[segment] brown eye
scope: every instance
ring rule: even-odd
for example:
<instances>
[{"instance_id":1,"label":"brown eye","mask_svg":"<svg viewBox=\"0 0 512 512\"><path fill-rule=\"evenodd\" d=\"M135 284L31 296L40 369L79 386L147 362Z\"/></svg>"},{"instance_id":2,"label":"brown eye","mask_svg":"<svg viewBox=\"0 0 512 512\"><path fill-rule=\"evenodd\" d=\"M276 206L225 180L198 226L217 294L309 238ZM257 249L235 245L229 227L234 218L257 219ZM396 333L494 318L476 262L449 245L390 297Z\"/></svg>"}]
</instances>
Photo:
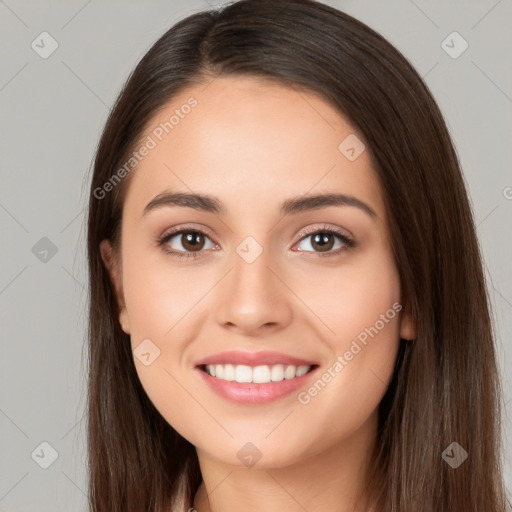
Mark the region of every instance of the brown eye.
<instances>
[{"instance_id":1,"label":"brown eye","mask_svg":"<svg viewBox=\"0 0 512 512\"><path fill-rule=\"evenodd\" d=\"M205 243L205 238L203 234L198 232L183 232L181 235L181 242L184 249L188 251L199 251L204 247Z\"/></svg>"},{"instance_id":2,"label":"brown eye","mask_svg":"<svg viewBox=\"0 0 512 512\"><path fill-rule=\"evenodd\" d=\"M319 252L323 252L328 251L332 249L334 245L334 235L329 233L317 233L312 235L311 246Z\"/></svg>"},{"instance_id":3,"label":"brown eye","mask_svg":"<svg viewBox=\"0 0 512 512\"><path fill-rule=\"evenodd\" d=\"M315 253L320 256L329 256L338 254L345 250L352 248L355 244L353 240L343 233L332 230L332 229L325 228L307 234L299 241L298 250L304 252L310 252Z\"/></svg>"},{"instance_id":4,"label":"brown eye","mask_svg":"<svg viewBox=\"0 0 512 512\"><path fill-rule=\"evenodd\" d=\"M214 243L212 241L208 235L198 230L187 230L184 229L172 232L162 237L159 241L159 245L161 245L166 252L181 257L192 257L199 256L207 249L216 249L218 246Z\"/></svg>"}]
</instances>

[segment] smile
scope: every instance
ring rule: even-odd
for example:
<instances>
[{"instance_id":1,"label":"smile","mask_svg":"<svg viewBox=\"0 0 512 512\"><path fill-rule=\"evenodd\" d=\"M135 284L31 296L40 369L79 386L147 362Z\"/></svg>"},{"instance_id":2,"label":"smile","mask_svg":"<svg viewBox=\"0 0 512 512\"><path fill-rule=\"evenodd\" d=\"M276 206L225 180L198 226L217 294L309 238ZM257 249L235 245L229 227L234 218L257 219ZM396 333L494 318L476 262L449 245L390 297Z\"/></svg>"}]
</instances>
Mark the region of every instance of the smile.
<instances>
[{"instance_id":1,"label":"smile","mask_svg":"<svg viewBox=\"0 0 512 512\"><path fill-rule=\"evenodd\" d=\"M317 373L320 366L316 364L310 365L301 365L279 364L253 366L237 364L222 364L221 363L196 366L195 371L201 381L205 384L208 389L221 398L239 405L264 405L295 394L311 385L311 381Z\"/></svg>"},{"instance_id":2,"label":"smile","mask_svg":"<svg viewBox=\"0 0 512 512\"><path fill-rule=\"evenodd\" d=\"M302 376L309 372L312 367L311 365L299 365L301 366L279 364L273 365L261 365L253 367L246 365L220 364L204 365L204 370L209 375L217 379L227 381L235 381L238 383L247 383L264 384L272 382L278 382L297 378Z\"/></svg>"}]
</instances>

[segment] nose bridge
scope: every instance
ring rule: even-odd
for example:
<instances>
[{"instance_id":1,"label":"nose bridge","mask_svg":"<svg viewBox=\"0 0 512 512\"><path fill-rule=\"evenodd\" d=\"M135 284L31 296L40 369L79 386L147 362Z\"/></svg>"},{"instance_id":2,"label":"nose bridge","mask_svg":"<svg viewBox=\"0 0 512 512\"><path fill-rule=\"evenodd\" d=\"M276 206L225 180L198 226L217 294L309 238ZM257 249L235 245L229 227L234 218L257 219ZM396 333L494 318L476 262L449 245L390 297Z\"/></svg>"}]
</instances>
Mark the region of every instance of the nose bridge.
<instances>
[{"instance_id":1,"label":"nose bridge","mask_svg":"<svg viewBox=\"0 0 512 512\"><path fill-rule=\"evenodd\" d=\"M236 249L236 254L233 258L233 270L231 278L231 283L233 298L237 298L248 306L257 307L261 308L262 302L269 302L269 295L276 294L275 285L272 281L274 278L268 267L271 266L271 254L268 248L261 246L253 237L247 237Z\"/></svg>"},{"instance_id":2,"label":"nose bridge","mask_svg":"<svg viewBox=\"0 0 512 512\"><path fill-rule=\"evenodd\" d=\"M271 281L272 275L268 267L271 266L270 258L270 251L264 247L255 246L254 242L248 241L244 241L236 249L236 255L233 259L233 272L232 281L236 291L240 290L244 296L244 288L248 288L252 290L254 296L260 292L264 292L268 293L272 287Z\"/></svg>"},{"instance_id":3,"label":"nose bridge","mask_svg":"<svg viewBox=\"0 0 512 512\"><path fill-rule=\"evenodd\" d=\"M218 310L218 321L223 324L235 325L242 330L253 331L263 326L271 324L275 326L286 324L291 317L290 304L285 289L270 269L274 266L272 262L272 253L260 244L252 237L247 237L236 247L232 262L232 269L225 284L222 288Z\"/></svg>"}]
</instances>

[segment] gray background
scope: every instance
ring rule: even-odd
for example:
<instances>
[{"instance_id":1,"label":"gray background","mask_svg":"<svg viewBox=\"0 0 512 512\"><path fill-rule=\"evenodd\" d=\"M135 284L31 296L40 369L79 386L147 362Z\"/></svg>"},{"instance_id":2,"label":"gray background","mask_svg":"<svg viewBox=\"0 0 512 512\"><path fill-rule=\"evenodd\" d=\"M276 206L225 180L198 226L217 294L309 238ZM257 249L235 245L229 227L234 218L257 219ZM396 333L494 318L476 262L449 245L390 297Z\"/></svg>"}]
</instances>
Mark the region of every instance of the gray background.
<instances>
[{"instance_id":1,"label":"gray background","mask_svg":"<svg viewBox=\"0 0 512 512\"><path fill-rule=\"evenodd\" d=\"M1 161L0 218L3 251L0 269L1 380L0 393L0 511L86 511L85 428L83 417L85 401L85 324L86 320L85 209L91 160L108 111L129 72L156 39L177 20L215 4L202 1L42 1L0 0L0 34L2 53L0 82L1 126ZM512 212L511 138L512 80L510 53L512 46L512 0L451 1L401 0L384 1L326 1L372 26L403 52L425 79L442 109L455 142L468 183L489 281L489 292L496 320L499 360L504 374L505 414L505 464L507 488L512 488L512 449L509 442L512 426L508 413L512 404L512 385L505 372L512 367L512 280L509 269L512 258L511 230ZM447 37L457 30L470 46L456 59L446 53L461 50L462 41ZM58 44L57 50L45 59L39 54L52 48L46 30ZM47 441L59 456L53 461L51 448L39 444ZM53 462L46 470L40 466Z\"/></svg>"}]
</instances>

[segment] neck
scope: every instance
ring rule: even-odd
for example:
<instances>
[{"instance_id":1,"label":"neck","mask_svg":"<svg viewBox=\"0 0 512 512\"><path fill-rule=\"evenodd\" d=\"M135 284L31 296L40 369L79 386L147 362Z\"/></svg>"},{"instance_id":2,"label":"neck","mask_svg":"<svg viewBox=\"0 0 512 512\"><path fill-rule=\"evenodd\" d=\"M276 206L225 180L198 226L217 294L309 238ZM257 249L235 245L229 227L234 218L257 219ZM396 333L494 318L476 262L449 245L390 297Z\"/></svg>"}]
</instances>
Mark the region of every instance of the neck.
<instances>
[{"instance_id":1,"label":"neck","mask_svg":"<svg viewBox=\"0 0 512 512\"><path fill-rule=\"evenodd\" d=\"M196 494L193 505L194 510L198 512L256 512L280 512L284 510L291 512L317 511L328 512L363 512L366 508L364 489L365 480L374 450L377 430L377 420L375 415L357 431L350 436L320 452L285 466L276 467L248 468L229 465L211 457L205 451L197 450L203 480Z\"/></svg>"}]
</instances>

